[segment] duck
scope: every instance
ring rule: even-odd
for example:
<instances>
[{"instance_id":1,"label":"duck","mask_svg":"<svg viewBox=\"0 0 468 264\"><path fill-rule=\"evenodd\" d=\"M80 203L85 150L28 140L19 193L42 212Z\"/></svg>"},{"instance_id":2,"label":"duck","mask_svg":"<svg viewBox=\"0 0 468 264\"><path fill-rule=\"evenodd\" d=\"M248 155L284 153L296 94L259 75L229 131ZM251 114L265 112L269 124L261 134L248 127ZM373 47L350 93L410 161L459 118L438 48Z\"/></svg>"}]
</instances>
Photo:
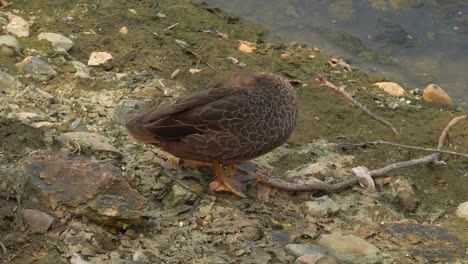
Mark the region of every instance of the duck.
<instances>
[{"instance_id":1,"label":"duck","mask_svg":"<svg viewBox=\"0 0 468 264\"><path fill-rule=\"evenodd\" d=\"M236 170L235 166L268 153L285 143L291 135L295 126L299 107L299 99L294 87L285 79L277 75L269 73L235 73L212 87L177 99L169 103L161 105L146 113L138 115L127 122L125 126L129 134L135 139L143 143L154 145L180 159L206 163L210 164L217 179L209 185L212 190L229 192L240 197L246 197L240 187L241 183L230 178Z\"/></svg>"}]
</instances>

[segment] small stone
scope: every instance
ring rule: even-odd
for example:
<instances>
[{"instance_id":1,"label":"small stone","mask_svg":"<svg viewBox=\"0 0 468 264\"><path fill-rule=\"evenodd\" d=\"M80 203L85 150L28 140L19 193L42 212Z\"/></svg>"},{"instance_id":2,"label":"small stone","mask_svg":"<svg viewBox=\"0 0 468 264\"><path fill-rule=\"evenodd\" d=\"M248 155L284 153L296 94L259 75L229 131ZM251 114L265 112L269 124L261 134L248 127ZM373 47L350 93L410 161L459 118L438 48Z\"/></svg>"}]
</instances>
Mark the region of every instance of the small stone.
<instances>
[{"instance_id":1,"label":"small stone","mask_svg":"<svg viewBox=\"0 0 468 264\"><path fill-rule=\"evenodd\" d=\"M106 52L92 52L88 61L87 65L90 66L101 66L105 69L109 69L112 68L113 64L113 58L111 54Z\"/></svg>"},{"instance_id":2,"label":"small stone","mask_svg":"<svg viewBox=\"0 0 468 264\"><path fill-rule=\"evenodd\" d=\"M398 177L393 181L391 183L393 194L397 201L400 206L405 210L410 212L414 212L418 206L419 200L415 192L410 184L406 178L399 176L401 177Z\"/></svg>"},{"instance_id":3,"label":"small stone","mask_svg":"<svg viewBox=\"0 0 468 264\"><path fill-rule=\"evenodd\" d=\"M320 237L318 241L319 245L327 248L334 251L340 259L346 262L355 263L380 263L383 259L381 251L377 247L363 239L359 237L352 235L344 235L336 232L329 234L325 234Z\"/></svg>"},{"instance_id":4,"label":"small stone","mask_svg":"<svg viewBox=\"0 0 468 264\"><path fill-rule=\"evenodd\" d=\"M20 55L21 53L20 45L17 39L14 37L10 35L3 35L5 36L0 36L0 55L7 56L11 56Z\"/></svg>"},{"instance_id":5,"label":"small stone","mask_svg":"<svg viewBox=\"0 0 468 264\"><path fill-rule=\"evenodd\" d=\"M171 80L176 78L180 73L181 70L179 69L177 69L173 72L172 73L170 77Z\"/></svg>"},{"instance_id":6,"label":"small stone","mask_svg":"<svg viewBox=\"0 0 468 264\"><path fill-rule=\"evenodd\" d=\"M280 56L281 59L285 59L289 57L289 55L285 53L282 53Z\"/></svg>"},{"instance_id":7,"label":"small stone","mask_svg":"<svg viewBox=\"0 0 468 264\"><path fill-rule=\"evenodd\" d=\"M0 91L6 91L6 90L18 88L21 84L19 82L16 78L4 72L1 72L0 70Z\"/></svg>"},{"instance_id":8,"label":"small stone","mask_svg":"<svg viewBox=\"0 0 468 264\"><path fill-rule=\"evenodd\" d=\"M147 256L146 256L142 250L138 250L134 253L133 258L133 263L136 264L143 264L150 263Z\"/></svg>"},{"instance_id":9,"label":"small stone","mask_svg":"<svg viewBox=\"0 0 468 264\"><path fill-rule=\"evenodd\" d=\"M49 41L54 48L67 51L73 47L73 41L66 37L60 34L55 33L43 32L38 35L38 39L41 40L45 40Z\"/></svg>"},{"instance_id":10,"label":"small stone","mask_svg":"<svg viewBox=\"0 0 468 264\"><path fill-rule=\"evenodd\" d=\"M124 35L128 33L128 28L126 26L122 26L119 31L119 33L124 34Z\"/></svg>"},{"instance_id":11,"label":"small stone","mask_svg":"<svg viewBox=\"0 0 468 264\"><path fill-rule=\"evenodd\" d=\"M24 209L23 212L22 216L24 221L28 226L30 230L34 233L43 233L47 231L53 223L54 219L53 217L46 213L38 210L28 209Z\"/></svg>"},{"instance_id":12,"label":"small stone","mask_svg":"<svg viewBox=\"0 0 468 264\"><path fill-rule=\"evenodd\" d=\"M404 96L406 92L399 84L391 82L377 82L379 83L374 83L375 86L392 96L399 97Z\"/></svg>"},{"instance_id":13,"label":"small stone","mask_svg":"<svg viewBox=\"0 0 468 264\"><path fill-rule=\"evenodd\" d=\"M311 255L304 255L299 257L295 260L295 264L316 264L319 259L323 257Z\"/></svg>"},{"instance_id":14,"label":"small stone","mask_svg":"<svg viewBox=\"0 0 468 264\"><path fill-rule=\"evenodd\" d=\"M194 75L199 73L203 70L199 69L191 68L193 69L189 69L189 72Z\"/></svg>"},{"instance_id":15,"label":"small stone","mask_svg":"<svg viewBox=\"0 0 468 264\"><path fill-rule=\"evenodd\" d=\"M240 61L236 58L232 57L227 57L228 61L229 60L234 64L238 64L239 62Z\"/></svg>"},{"instance_id":16,"label":"small stone","mask_svg":"<svg viewBox=\"0 0 468 264\"><path fill-rule=\"evenodd\" d=\"M307 201L303 203L303 209L304 213L315 217L325 217L331 215L333 215L337 213L339 209L336 203L327 196L323 196L313 201Z\"/></svg>"},{"instance_id":17,"label":"small stone","mask_svg":"<svg viewBox=\"0 0 468 264\"><path fill-rule=\"evenodd\" d=\"M110 152L115 154L122 155L122 154L119 150L109 143L109 140L103 136L95 133L83 132L68 132L60 135L59 139L63 144L67 145L71 145L72 148L79 149L84 150L82 149L88 148L98 152Z\"/></svg>"},{"instance_id":18,"label":"small stone","mask_svg":"<svg viewBox=\"0 0 468 264\"><path fill-rule=\"evenodd\" d=\"M74 77L82 78L87 79L91 78L89 68L83 63L79 61L71 61L72 64L76 70Z\"/></svg>"},{"instance_id":19,"label":"small stone","mask_svg":"<svg viewBox=\"0 0 468 264\"><path fill-rule=\"evenodd\" d=\"M50 79L54 77L57 73L51 66L38 57L28 56L23 61L18 64L19 69L24 73L26 74L30 74L32 78L42 81L50 80Z\"/></svg>"},{"instance_id":20,"label":"small stone","mask_svg":"<svg viewBox=\"0 0 468 264\"><path fill-rule=\"evenodd\" d=\"M12 14L8 14L9 22L6 27L7 31L17 36L18 37L29 37L30 33L29 34L29 29L30 27L28 22L19 16L14 15Z\"/></svg>"},{"instance_id":21,"label":"small stone","mask_svg":"<svg viewBox=\"0 0 468 264\"><path fill-rule=\"evenodd\" d=\"M423 91L423 99L428 102L438 105L450 107L452 106L452 100L448 94L440 87L439 86L434 84L429 84Z\"/></svg>"},{"instance_id":22,"label":"small stone","mask_svg":"<svg viewBox=\"0 0 468 264\"><path fill-rule=\"evenodd\" d=\"M240 43L238 49L243 52L246 53L251 53L255 51L256 49L256 45L253 43L248 42L244 41L240 41Z\"/></svg>"},{"instance_id":23,"label":"small stone","mask_svg":"<svg viewBox=\"0 0 468 264\"><path fill-rule=\"evenodd\" d=\"M172 190L167 199L165 200L166 204L168 204L172 207L174 207L180 204L183 204L189 201L192 197L192 193L184 188L178 185L179 184L175 184L172 186Z\"/></svg>"},{"instance_id":24,"label":"small stone","mask_svg":"<svg viewBox=\"0 0 468 264\"><path fill-rule=\"evenodd\" d=\"M468 201L459 205L456 211L456 216L460 218L464 218L467 222L468 220Z\"/></svg>"}]
</instances>

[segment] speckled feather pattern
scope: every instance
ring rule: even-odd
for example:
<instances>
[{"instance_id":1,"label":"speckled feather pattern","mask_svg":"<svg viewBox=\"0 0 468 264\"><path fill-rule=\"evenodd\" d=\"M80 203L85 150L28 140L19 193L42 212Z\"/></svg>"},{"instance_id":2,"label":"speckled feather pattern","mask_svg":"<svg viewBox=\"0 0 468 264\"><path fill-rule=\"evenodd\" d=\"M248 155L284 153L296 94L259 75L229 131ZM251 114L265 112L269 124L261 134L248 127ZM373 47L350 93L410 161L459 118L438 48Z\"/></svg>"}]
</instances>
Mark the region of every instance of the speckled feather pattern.
<instances>
[{"instance_id":1,"label":"speckled feather pattern","mask_svg":"<svg viewBox=\"0 0 468 264\"><path fill-rule=\"evenodd\" d=\"M181 98L169 104L163 105L144 115L135 118L127 123L127 130L138 140L156 145L177 157L206 162L216 160L223 164L229 164L249 160L269 152L281 145L288 139L294 127L298 110L298 97L293 87L285 80L275 75L262 73L264 74L236 74L210 89Z\"/></svg>"}]
</instances>

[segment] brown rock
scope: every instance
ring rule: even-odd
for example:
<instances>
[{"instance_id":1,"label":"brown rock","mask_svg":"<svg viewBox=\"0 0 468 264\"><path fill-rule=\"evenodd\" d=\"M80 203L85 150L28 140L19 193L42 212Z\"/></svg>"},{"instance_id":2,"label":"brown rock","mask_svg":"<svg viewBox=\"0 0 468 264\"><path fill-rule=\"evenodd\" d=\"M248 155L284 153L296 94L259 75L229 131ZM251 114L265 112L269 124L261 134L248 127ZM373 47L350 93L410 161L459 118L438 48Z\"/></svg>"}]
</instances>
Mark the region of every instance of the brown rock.
<instances>
[{"instance_id":1,"label":"brown rock","mask_svg":"<svg viewBox=\"0 0 468 264\"><path fill-rule=\"evenodd\" d=\"M28 226L30 230L34 233L43 233L47 231L50 227L52 224L54 220L54 218L46 213L38 210L28 209L24 209L23 212L22 216L24 221Z\"/></svg>"},{"instance_id":2,"label":"brown rock","mask_svg":"<svg viewBox=\"0 0 468 264\"><path fill-rule=\"evenodd\" d=\"M423 99L428 102L432 102L433 104L445 106L450 107L452 106L452 100L449 96L442 88L437 85L433 84L429 84L423 91Z\"/></svg>"},{"instance_id":3,"label":"brown rock","mask_svg":"<svg viewBox=\"0 0 468 264\"><path fill-rule=\"evenodd\" d=\"M33 153L18 163L17 181L25 183L24 193L37 196L39 202L54 209L60 206L75 214L82 215L97 222L121 227L139 222L145 201L143 197L125 181L119 169L109 164L83 158L70 153L61 153L57 154L44 151L39 151Z\"/></svg>"},{"instance_id":4,"label":"brown rock","mask_svg":"<svg viewBox=\"0 0 468 264\"><path fill-rule=\"evenodd\" d=\"M391 186L393 191L393 194L396 199L397 203L405 210L411 212L415 211L418 205L419 201L419 200L416 194L411 185L406 178L400 176L395 179L395 180L391 182Z\"/></svg>"},{"instance_id":5,"label":"brown rock","mask_svg":"<svg viewBox=\"0 0 468 264\"><path fill-rule=\"evenodd\" d=\"M379 83L374 83L375 86L392 96L399 97L404 96L406 92L405 91L399 84L391 82L377 82Z\"/></svg>"}]
</instances>

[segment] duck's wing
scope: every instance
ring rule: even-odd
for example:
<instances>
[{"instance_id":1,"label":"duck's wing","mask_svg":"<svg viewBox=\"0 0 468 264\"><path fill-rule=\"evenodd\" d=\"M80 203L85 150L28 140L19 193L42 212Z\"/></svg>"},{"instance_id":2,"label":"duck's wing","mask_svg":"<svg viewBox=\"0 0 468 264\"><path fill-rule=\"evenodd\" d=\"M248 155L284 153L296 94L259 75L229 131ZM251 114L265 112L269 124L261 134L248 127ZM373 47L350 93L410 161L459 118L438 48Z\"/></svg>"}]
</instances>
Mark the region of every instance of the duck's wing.
<instances>
[{"instance_id":1,"label":"duck's wing","mask_svg":"<svg viewBox=\"0 0 468 264\"><path fill-rule=\"evenodd\" d=\"M163 105L148 113L138 117L130 121L126 125L131 134L138 138L138 134L142 135L145 134L147 139L150 135L156 138L171 139L180 139L192 134L197 134L202 133L206 130L221 130L217 122L223 119L226 112L235 111L235 105L233 102L242 88L240 87L218 87L206 90L178 99L168 104ZM149 143L148 140L142 140Z\"/></svg>"}]
</instances>

